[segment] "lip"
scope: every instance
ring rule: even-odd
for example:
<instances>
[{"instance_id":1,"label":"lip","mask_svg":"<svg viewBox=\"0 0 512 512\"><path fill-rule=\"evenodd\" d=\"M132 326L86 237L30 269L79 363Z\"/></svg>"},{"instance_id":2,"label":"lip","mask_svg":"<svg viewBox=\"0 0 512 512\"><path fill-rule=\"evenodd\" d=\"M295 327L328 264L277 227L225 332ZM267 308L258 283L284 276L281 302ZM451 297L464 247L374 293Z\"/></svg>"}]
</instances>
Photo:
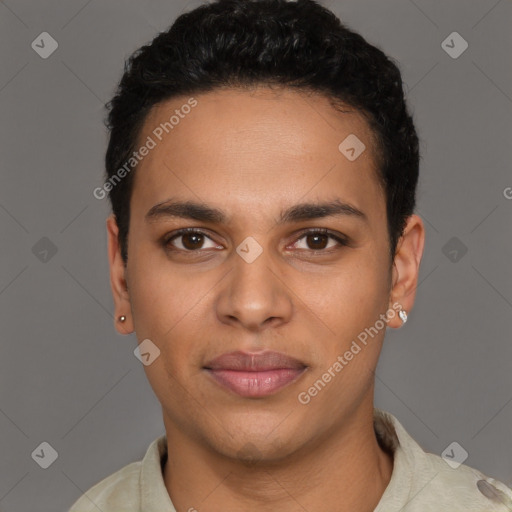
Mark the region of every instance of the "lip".
<instances>
[{"instance_id":1,"label":"lip","mask_svg":"<svg viewBox=\"0 0 512 512\"><path fill-rule=\"evenodd\" d=\"M203 367L210 376L220 385L243 397L257 398L272 395L299 378L308 367L296 359L279 352L269 351L254 353L236 351L221 355L209 362Z\"/></svg>"}]
</instances>

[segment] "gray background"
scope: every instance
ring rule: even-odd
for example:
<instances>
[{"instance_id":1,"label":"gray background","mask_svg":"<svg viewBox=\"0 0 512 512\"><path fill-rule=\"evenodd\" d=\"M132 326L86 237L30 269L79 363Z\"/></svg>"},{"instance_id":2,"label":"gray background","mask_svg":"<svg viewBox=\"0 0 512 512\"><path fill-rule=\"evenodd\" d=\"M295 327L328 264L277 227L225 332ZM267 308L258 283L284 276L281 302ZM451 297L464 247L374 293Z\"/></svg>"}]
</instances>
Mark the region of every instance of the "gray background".
<instances>
[{"instance_id":1,"label":"gray background","mask_svg":"<svg viewBox=\"0 0 512 512\"><path fill-rule=\"evenodd\" d=\"M164 432L160 407L133 352L137 338L117 335L113 328L104 221L109 211L107 202L95 199L91 191L101 184L106 143L103 103L110 98L128 55L170 24L177 15L201 2L96 0L48 1L9 0L0 3L0 119L1 161L0 222L2 246L0 272L0 507L3 512L65 511L87 488L128 463L141 459L151 441ZM376 405L393 413L426 450L439 454L454 440L470 453L465 463L512 486L512 328L511 228L512 201L505 196L512 184L510 145L512 132L512 3L507 0L458 1L396 0L324 0L345 22L399 61L423 147L418 212L426 223L427 238L416 305L405 328L389 331L377 373ZM57 51L44 60L30 46L44 30L59 42ZM42 469L30 455L45 440L59 453L49 469ZM440 45L455 30L470 44L467 50L455 60Z\"/></svg>"}]
</instances>

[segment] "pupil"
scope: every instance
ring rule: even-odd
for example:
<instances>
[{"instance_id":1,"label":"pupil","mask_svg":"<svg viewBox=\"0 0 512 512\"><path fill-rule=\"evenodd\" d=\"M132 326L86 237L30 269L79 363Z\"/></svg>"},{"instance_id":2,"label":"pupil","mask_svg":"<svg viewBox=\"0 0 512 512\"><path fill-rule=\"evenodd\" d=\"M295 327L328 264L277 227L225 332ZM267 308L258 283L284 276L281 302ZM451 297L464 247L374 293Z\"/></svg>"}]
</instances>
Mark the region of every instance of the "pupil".
<instances>
[{"instance_id":1,"label":"pupil","mask_svg":"<svg viewBox=\"0 0 512 512\"><path fill-rule=\"evenodd\" d=\"M309 234L308 239L314 238L312 239L316 239L317 242L313 242L313 245L317 244L319 238L322 239L323 239L324 243L326 240L327 236L322 234L313 234L315 235L310 235ZM321 247L315 246L317 247L312 247L310 248L316 249L325 248L325 243L322 244L323 243L320 243Z\"/></svg>"},{"instance_id":2,"label":"pupil","mask_svg":"<svg viewBox=\"0 0 512 512\"><path fill-rule=\"evenodd\" d=\"M188 249L194 249L198 247L202 244L202 235L198 234L185 234L183 237L183 245ZM189 244L186 240L190 241L192 239L196 240Z\"/></svg>"}]
</instances>

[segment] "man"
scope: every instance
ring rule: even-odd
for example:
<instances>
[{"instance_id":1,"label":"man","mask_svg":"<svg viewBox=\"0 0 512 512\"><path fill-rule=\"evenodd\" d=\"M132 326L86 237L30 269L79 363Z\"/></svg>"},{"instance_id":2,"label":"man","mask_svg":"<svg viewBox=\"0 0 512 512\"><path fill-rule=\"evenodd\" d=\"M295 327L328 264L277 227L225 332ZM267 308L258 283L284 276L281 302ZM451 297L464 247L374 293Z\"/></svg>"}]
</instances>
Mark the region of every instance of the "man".
<instances>
[{"instance_id":1,"label":"man","mask_svg":"<svg viewBox=\"0 0 512 512\"><path fill-rule=\"evenodd\" d=\"M107 181L97 193L109 192L114 214L107 220L110 268L117 329L122 334L136 333L146 375L162 406L165 434L152 443L143 460L129 465L98 483L74 504L70 512L263 511L397 511L512 511L512 490L475 470L424 452L392 415L373 407L374 375L387 326L399 329L413 306L425 236L421 219L413 213L418 175L418 139L404 100L399 70L382 52L348 29L330 12L312 0L218 0L179 17L171 28L132 56L109 110L110 141L106 157Z\"/></svg>"}]
</instances>

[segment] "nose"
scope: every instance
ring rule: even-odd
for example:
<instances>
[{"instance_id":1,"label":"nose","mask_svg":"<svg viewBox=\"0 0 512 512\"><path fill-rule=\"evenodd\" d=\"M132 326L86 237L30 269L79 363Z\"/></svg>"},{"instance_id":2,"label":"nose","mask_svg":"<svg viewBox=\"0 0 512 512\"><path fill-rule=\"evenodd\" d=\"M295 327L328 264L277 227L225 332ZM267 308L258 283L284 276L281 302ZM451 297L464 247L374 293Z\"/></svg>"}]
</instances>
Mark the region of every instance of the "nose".
<instances>
[{"instance_id":1,"label":"nose","mask_svg":"<svg viewBox=\"0 0 512 512\"><path fill-rule=\"evenodd\" d=\"M232 257L232 267L220 284L220 289L216 303L216 310L218 319L225 324L237 325L252 332L262 330L271 326L276 327L289 322L293 311L292 293L290 283L286 284L286 274L272 258L268 250L263 250L256 260L249 263L235 252Z\"/></svg>"}]
</instances>

